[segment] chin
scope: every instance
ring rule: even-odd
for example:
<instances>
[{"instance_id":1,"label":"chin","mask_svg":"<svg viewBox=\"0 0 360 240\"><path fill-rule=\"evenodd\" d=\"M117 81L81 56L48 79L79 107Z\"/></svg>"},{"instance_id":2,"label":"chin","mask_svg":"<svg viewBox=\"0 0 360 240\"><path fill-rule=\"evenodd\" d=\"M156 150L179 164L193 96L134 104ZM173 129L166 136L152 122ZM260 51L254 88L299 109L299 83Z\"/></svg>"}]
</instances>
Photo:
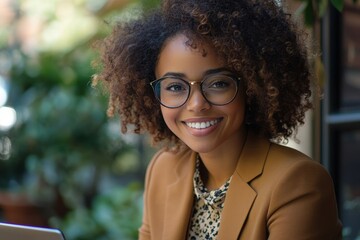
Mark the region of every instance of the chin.
<instances>
[{"instance_id":1,"label":"chin","mask_svg":"<svg viewBox=\"0 0 360 240\"><path fill-rule=\"evenodd\" d=\"M189 144L185 143L185 145L189 147L189 148L195 152L200 153L208 153L216 149L216 146L214 146L204 143L200 144L202 143L196 144Z\"/></svg>"}]
</instances>

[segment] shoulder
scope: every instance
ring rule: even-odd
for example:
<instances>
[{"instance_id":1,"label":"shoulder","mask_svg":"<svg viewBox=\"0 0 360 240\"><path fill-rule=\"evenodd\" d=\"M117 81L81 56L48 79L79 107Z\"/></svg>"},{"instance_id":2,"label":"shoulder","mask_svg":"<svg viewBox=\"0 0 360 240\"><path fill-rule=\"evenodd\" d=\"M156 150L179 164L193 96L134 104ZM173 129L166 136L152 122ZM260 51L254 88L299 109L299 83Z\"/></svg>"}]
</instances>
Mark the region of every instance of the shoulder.
<instances>
[{"instance_id":1,"label":"shoulder","mask_svg":"<svg viewBox=\"0 0 360 240\"><path fill-rule=\"evenodd\" d=\"M306 234L316 236L310 239L328 239L333 238L339 234L341 230L341 225L338 220L335 193L332 179L328 172L322 165L303 154L293 149L286 147L277 145L273 145L270 149L264 173L269 177L266 179L267 185L264 189L268 188L269 203L268 214L270 231L275 237L277 233L283 234L291 227L297 225L298 236ZM283 224L280 219L287 218L287 223ZM293 233L288 231L289 236Z\"/></svg>"},{"instance_id":2,"label":"shoulder","mask_svg":"<svg viewBox=\"0 0 360 240\"><path fill-rule=\"evenodd\" d=\"M299 151L295 149L285 146L271 142L270 144L269 153L268 157L276 158L282 161L286 161L303 160L308 160L313 161L311 158Z\"/></svg>"},{"instance_id":3,"label":"shoulder","mask_svg":"<svg viewBox=\"0 0 360 240\"><path fill-rule=\"evenodd\" d=\"M243 149L243 153L239 160L237 168L237 172L244 181L248 182L252 181L251 185L255 184L260 187L264 185L273 186L276 180L284 177L293 178L304 176L313 172L319 172L319 175L326 175L327 171L318 163L299 151L270 141L264 137L253 134L250 133ZM286 175L286 173L292 173L290 172L303 171L303 175L299 176L297 174L293 175L292 174ZM312 170L310 171L304 169L306 169Z\"/></svg>"},{"instance_id":4,"label":"shoulder","mask_svg":"<svg viewBox=\"0 0 360 240\"><path fill-rule=\"evenodd\" d=\"M172 168L178 165L180 160L183 159L187 159L191 158L192 152L190 149L186 148L181 149L177 151L168 150L164 148L158 151L153 157L150 162L148 168L153 169L167 169Z\"/></svg>"},{"instance_id":5,"label":"shoulder","mask_svg":"<svg viewBox=\"0 0 360 240\"><path fill-rule=\"evenodd\" d=\"M264 167L263 172L258 184L254 183L260 188L262 188L266 191L270 191L272 196L279 194L279 196L286 194L307 194L311 193L316 195L318 194L323 195L324 198L329 197L334 195L334 190L333 181L327 170L319 163L295 149L271 143L268 154Z\"/></svg>"},{"instance_id":6,"label":"shoulder","mask_svg":"<svg viewBox=\"0 0 360 240\"><path fill-rule=\"evenodd\" d=\"M191 168L192 159L192 155L194 155L194 152L187 148L185 148L175 151L168 150L164 148L158 151L151 160L147 168L146 177L146 182L150 182L150 178L162 179L163 182L166 179L171 179L178 175L178 171L180 171L184 168Z\"/></svg>"},{"instance_id":7,"label":"shoulder","mask_svg":"<svg viewBox=\"0 0 360 240\"><path fill-rule=\"evenodd\" d=\"M271 144L263 173L272 186L272 193L274 197L278 193L280 196L284 194L290 196L291 194L298 195L296 194L304 195L308 194L321 195L324 200L329 197L333 199L334 195L333 182L331 177L327 170L319 163L295 149L275 144Z\"/></svg>"},{"instance_id":8,"label":"shoulder","mask_svg":"<svg viewBox=\"0 0 360 240\"><path fill-rule=\"evenodd\" d=\"M292 148L280 145L273 143L271 143L268 154L267 159L265 166L275 172L281 173L280 176L285 174L287 172L302 171L302 175L311 175L315 173L328 176L327 170L319 163L312 159L308 156Z\"/></svg>"}]
</instances>

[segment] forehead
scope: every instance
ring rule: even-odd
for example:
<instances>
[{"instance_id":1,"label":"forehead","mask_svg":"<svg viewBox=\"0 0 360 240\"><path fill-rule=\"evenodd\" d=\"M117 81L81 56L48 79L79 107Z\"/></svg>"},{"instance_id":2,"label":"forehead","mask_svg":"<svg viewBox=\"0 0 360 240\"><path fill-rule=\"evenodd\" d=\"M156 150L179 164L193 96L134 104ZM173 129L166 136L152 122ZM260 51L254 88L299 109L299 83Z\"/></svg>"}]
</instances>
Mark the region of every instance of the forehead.
<instances>
[{"instance_id":1,"label":"forehead","mask_svg":"<svg viewBox=\"0 0 360 240\"><path fill-rule=\"evenodd\" d=\"M202 76L205 72L209 70L224 67L222 62L216 53L215 49L209 44L202 42L191 42L187 36L183 34L177 34L166 41L158 57L158 61L155 68L155 73L157 78L158 78L170 72L176 73L180 73L184 75L190 79L194 80Z\"/></svg>"}]
</instances>

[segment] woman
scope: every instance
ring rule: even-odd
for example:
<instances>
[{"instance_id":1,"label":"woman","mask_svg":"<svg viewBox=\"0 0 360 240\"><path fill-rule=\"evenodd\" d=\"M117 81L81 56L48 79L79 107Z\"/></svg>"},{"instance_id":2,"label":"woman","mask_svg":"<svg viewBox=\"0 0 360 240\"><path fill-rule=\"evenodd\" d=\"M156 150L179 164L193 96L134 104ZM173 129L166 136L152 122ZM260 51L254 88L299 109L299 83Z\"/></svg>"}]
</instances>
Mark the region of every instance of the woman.
<instances>
[{"instance_id":1,"label":"woman","mask_svg":"<svg viewBox=\"0 0 360 240\"><path fill-rule=\"evenodd\" d=\"M291 21L289 16L274 1L234 0L171 0L165 2L161 8L133 21L118 24L111 35L102 44L103 71L96 77L106 84L110 93L109 114L120 113L123 132L128 132L127 125L133 125L136 133L150 132L155 143L160 141L166 146L156 154L148 166L145 185L143 223L139 231L139 239L277 239L341 239L341 225L338 220L336 202L331 178L323 167L295 150L281 146L275 143L289 138L303 122L305 112L312 107L310 100L311 74L301 33Z\"/></svg>"}]
</instances>

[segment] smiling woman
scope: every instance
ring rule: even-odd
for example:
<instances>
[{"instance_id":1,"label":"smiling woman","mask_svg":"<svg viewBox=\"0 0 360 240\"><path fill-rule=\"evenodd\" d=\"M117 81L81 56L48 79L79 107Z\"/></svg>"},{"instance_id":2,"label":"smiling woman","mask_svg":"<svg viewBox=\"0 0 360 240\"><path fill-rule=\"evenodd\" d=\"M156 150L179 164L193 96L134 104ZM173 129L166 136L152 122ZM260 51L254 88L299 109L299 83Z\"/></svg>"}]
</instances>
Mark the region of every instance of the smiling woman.
<instances>
[{"instance_id":1,"label":"smiling woman","mask_svg":"<svg viewBox=\"0 0 360 240\"><path fill-rule=\"evenodd\" d=\"M166 146L156 154L148 166L145 185L143 222L139 232L139 239L310 239L341 239L341 225L338 220L335 196L331 178L324 168L301 153L274 142L290 137L304 121L304 113L313 106L310 101L312 76L310 71L301 30L291 22L289 17L275 1L229 0L168 0L163 3L162 7L134 21L118 24L111 35L99 44L104 68L94 80L104 83L110 92L109 114L120 113L123 132L127 132L128 125L134 124L136 133L150 132L155 142L163 142Z\"/></svg>"}]
</instances>

